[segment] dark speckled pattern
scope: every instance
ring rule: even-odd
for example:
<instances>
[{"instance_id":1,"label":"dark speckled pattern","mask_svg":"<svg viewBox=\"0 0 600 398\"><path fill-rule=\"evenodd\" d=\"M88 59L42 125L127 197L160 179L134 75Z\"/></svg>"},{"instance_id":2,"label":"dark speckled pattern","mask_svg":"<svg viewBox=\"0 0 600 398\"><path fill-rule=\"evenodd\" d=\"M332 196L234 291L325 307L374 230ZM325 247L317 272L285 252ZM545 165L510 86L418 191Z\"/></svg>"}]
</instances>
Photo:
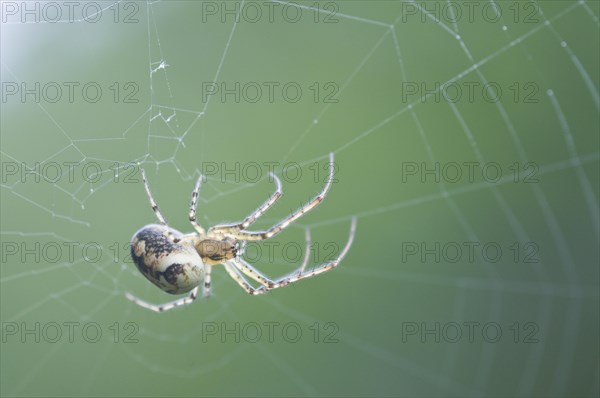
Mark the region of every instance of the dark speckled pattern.
<instances>
[{"instance_id":1,"label":"dark speckled pattern","mask_svg":"<svg viewBox=\"0 0 600 398\"><path fill-rule=\"evenodd\" d=\"M167 231L171 231L175 238L182 237L180 232L161 225L147 225L134 234L131 243L131 256L139 271L151 282L166 292L173 294L181 294L190 291L203 280L203 265L200 257L190 243L175 243L169 240Z\"/></svg>"}]
</instances>

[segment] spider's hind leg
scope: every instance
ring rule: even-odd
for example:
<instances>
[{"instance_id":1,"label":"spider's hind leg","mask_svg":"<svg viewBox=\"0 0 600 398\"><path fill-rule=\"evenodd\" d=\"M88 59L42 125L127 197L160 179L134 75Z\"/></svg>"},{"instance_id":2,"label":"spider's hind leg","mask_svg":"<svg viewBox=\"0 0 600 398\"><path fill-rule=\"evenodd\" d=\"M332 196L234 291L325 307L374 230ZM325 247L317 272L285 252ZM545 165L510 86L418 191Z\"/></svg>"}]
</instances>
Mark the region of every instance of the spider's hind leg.
<instances>
[{"instance_id":1,"label":"spider's hind leg","mask_svg":"<svg viewBox=\"0 0 600 398\"><path fill-rule=\"evenodd\" d=\"M177 307L190 304L195 301L198 296L198 292L199 288L197 287L190 291L189 296L166 303L158 305L152 304L138 298L134 296L129 293L126 293L126 298L131 301L140 306L155 312L162 312L170 310Z\"/></svg>"},{"instance_id":2,"label":"spider's hind leg","mask_svg":"<svg viewBox=\"0 0 600 398\"><path fill-rule=\"evenodd\" d=\"M266 291L282 287L300 280L324 273L336 267L341 262L348 252L353 242L356 229L357 219L353 216L348 240L345 246L337 258L330 262L326 263L314 268L309 271L305 271L307 261L306 257L301 267L285 276L273 281L265 277L247 263L241 261L232 263L232 266L236 266L243 272L254 279L260 282L257 276L252 276L249 272L255 272L259 274L261 278L265 278L269 286L263 286L255 290L265 289ZM255 295L260 293L251 293Z\"/></svg>"},{"instance_id":3,"label":"spider's hind leg","mask_svg":"<svg viewBox=\"0 0 600 398\"><path fill-rule=\"evenodd\" d=\"M141 170L141 174L145 189L146 192L151 205L152 209L160 223L161 224L166 226L168 225L159 208L155 200L154 199L152 194L147 180L145 170L143 169L139 169Z\"/></svg>"},{"instance_id":4,"label":"spider's hind leg","mask_svg":"<svg viewBox=\"0 0 600 398\"><path fill-rule=\"evenodd\" d=\"M257 295L266 293L268 290L264 285L258 288L254 288L243 275L241 271L233 264L229 262L222 263L230 277L236 281L239 285L243 289L248 293L252 295Z\"/></svg>"},{"instance_id":5,"label":"spider's hind leg","mask_svg":"<svg viewBox=\"0 0 600 398\"><path fill-rule=\"evenodd\" d=\"M197 222L196 218L196 214L197 204L199 196L199 192L202 180L205 177L201 174L197 180L193 191L192 192L191 202L189 212L189 220L192 225L197 232L201 235L205 235L205 231Z\"/></svg>"},{"instance_id":6,"label":"spider's hind leg","mask_svg":"<svg viewBox=\"0 0 600 398\"><path fill-rule=\"evenodd\" d=\"M212 288L211 281L211 275L212 267L208 265L204 265L204 278L203 293L203 297L205 298L209 298L211 294L211 286Z\"/></svg>"},{"instance_id":7,"label":"spider's hind leg","mask_svg":"<svg viewBox=\"0 0 600 398\"><path fill-rule=\"evenodd\" d=\"M268 289L274 288L276 283L271 279L240 257L232 260L233 265L246 275L263 286ZM305 254L303 262L300 268L295 272L301 273L303 272L310 258L310 245L311 241L310 234L310 230L306 228L305 233L305 238L306 242L305 246Z\"/></svg>"}]
</instances>

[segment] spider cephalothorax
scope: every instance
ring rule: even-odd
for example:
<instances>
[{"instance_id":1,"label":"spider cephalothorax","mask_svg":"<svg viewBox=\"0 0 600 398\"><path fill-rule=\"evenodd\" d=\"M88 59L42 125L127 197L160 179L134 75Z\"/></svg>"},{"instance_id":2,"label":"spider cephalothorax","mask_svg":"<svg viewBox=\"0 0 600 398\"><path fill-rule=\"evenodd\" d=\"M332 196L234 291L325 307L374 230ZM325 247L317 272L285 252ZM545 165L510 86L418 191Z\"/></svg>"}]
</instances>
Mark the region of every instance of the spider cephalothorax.
<instances>
[{"instance_id":1,"label":"spider cephalothorax","mask_svg":"<svg viewBox=\"0 0 600 398\"><path fill-rule=\"evenodd\" d=\"M276 182L276 190L274 194L242 222L215 226L206 231L196 222L196 210L198 195L203 176L199 177L193 190L189 214L189 220L196 231L186 235L168 226L151 194L144 171L142 173L145 189L153 209L160 223L147 225L136 232L131 241L131 256L138 269L147 279L167 293L176 294L190 293L187 297L161 305L150 304L127 293L127 298L141 306L157 312L164 311L193 302L197 298L199 286L203 284L205 297L210 294L211 284L211 270L213 265L223 264L229 275L247 292L254 295L261 294L278 287L328 271L338 265L348 251L354 238L356 219L353 218L348 242L337 259L304 272L309 258L310 234L306 230L306 249L305 258L301 267L285 276L274 280L270 279L244 260L240 255L241 249L246 241L269 239L282 231L294 221L318 205L325 197L332 184L334 171L333 154L330 153L329 178L322 192L297 211L268 230L255 232L245 230L253 223L282 196L282 188L280 180L271 172L270 177ZM261 285L257 288L251 286L246 278L247 276Z\"/></svg>"},{"instance_id":2,"label":"spider cephalothorax","mask_svg":"<svg viewBox=\"0 0 600 398\"><path fill-rule=\"evenodd\" d=\"M197 238L194 244L195 248L205 264L210 265L215 265L223 263L225 261L232 260L237 257L237 243L235 239L228 237L209 237L211 236L203 238Z\"/></svg>"}]
</instances>

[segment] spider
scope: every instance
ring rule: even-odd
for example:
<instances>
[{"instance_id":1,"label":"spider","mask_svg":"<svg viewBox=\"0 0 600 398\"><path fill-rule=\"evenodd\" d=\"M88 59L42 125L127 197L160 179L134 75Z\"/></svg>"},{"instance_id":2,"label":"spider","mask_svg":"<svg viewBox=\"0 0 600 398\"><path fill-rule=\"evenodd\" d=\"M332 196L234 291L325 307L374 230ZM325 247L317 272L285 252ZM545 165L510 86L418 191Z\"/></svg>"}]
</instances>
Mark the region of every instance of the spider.
<instances>
[{"instance_id":1,"label":"spider","mask_svg":"<svg viewBox=\"0 0 600 398\"><path fill-rule=\"evenodd\" d=\"M305 271L310 251L310 232L306 229L306 249L304 261L298 269L278 279L272 280L259 271L241 257L243 247L246 241L265 240L277 235L297 219L321 203L331 187L334 172L333 153L329 154L329 176L325 186L319 194L295 212L266 231L247 231L247 228L276 203L283 193L281 182L275 174L269 173L276 185L276 190L263 204L241 222L213 226L206 231L196 222L196 210L199 192L203 176L199 176L192 193L189 215L189 221L196 231L186 235L168 226L152 195L143 168L141 173L147 195L153 210L160 224L148 224L134 234L131 241L131 256L139 271L151 282L164 291L171 294L188 294L187 296L161 305L152 304L126 293L127 298L140 306L156 312L161 312L192 303L197 299L199 288L203 282L203 297L210 296L212 266L222 264L229 275L250 295L259 295L294 282L326 272L337 266L351 248L356 228L356 218L353 216L348 240L340 255L333 261L317 266L309 271ZM251 285L246 276L261 285L256 288Z\"/></svg>"}]
</instances>

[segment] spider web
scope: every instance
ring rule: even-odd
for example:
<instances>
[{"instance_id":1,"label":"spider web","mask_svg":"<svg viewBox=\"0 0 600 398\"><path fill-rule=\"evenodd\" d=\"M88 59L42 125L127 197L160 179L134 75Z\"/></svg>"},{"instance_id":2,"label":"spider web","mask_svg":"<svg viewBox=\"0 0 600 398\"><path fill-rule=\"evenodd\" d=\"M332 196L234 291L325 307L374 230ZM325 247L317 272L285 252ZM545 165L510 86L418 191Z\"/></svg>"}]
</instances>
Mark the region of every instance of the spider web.
<instances>
[{"instance_id":1,"label":"spider web","mask_svg":"<svg viewBox=\"0 0 600 398\"><path fill-rule=\"evenodd\" d=\"M329 13L326 2L299 2L288 5L309 15L298 23L282 20L251 23L240 17L254 2L208 3L234 10L225 21L203 18L201 2L102 2L100 14L110 16L95 24L81 18L46 24L8 20L2 24L2 82L98 81L110 97L112 83L119 82L120 101L2 102L2 163L40 165L23 179L12 176L1 183L1 242L27 245L58 243L93 242L101 257L93 262L78 248L73 259L3 258L0 277L2 321L30 327L37 322L98 322L105 337L94 345L82 340L34 343L11 338L2 345L2 395L393 395L598 395L598 241L600 234L598 207L598 28L598 2L535 2L536 23L515 23L507 13L509 2L480 2L504 13L495 24L440 18L431 2L338 2L334 24L322 23ZM297 184L284 180L284 199L256 225L271 226L322 186L310 179L314 164L325 165L329 151L335 152L340 177L321 207L289 228L278 242L302 242L308 226L315 242L344 243L352 215L359 217L357 239L342 267L329 275L259 297L249 297L218 268L213 273L213 298L157 317L124 300L125 291L156 303L170 299L144 280L126 258L126 245L134 230L154 220L140 182L128 177L140 167L146 168L153 192L169 224L182 231L191 230L185 219L190 192L203 164L226 164L273 161L280 176L287 161L302 166L304 178ZM540 262L532 264L481 261L465 264L402 262L398 243L411 241L528 242L537 242ZM515 184L513 173L492 184L480 179L466 183L403 183L399 175L403 160L430 164L463 161L537 164L539 183ZM245 217L274 189L265 176L254 182L209 176L201 191L198 218L203 227ZM202 82L299 82L310 99L312 83L336 82L338 103L320 100L237 102L215 96L201 100ZM308 334L310 325L334 322L339 328L337 344L314 343L312 334L294 345L278 337L273 343L207 339L205 325L298 322ZM433 101L447 84L458 82L537 82L539 103L529 105L507 99L493 103ZM500 343L403 340L402 329L406 322L497 322L507 336ZM72 180L53 182L35 179L52 162L93 163L92 182L76 173ZM539 329L536 344L513 343L509 325L534 322ZM440 87L403 100L402 82L437 81ZM256 265L271 275L282 274L298 266L276 255L274 261ZM135 322L137 343L123 343L123 324ZM124 103L125 82L136 83L138 103ZM119 22L133 9L136 23L113 23L114 9L120 10ZM118 322L122 340L114 344L109 326ZM521 169L516 175L521 182L529 173ZM38 52L22 50L21 41Z\"/></svg>"}]
</instances>

